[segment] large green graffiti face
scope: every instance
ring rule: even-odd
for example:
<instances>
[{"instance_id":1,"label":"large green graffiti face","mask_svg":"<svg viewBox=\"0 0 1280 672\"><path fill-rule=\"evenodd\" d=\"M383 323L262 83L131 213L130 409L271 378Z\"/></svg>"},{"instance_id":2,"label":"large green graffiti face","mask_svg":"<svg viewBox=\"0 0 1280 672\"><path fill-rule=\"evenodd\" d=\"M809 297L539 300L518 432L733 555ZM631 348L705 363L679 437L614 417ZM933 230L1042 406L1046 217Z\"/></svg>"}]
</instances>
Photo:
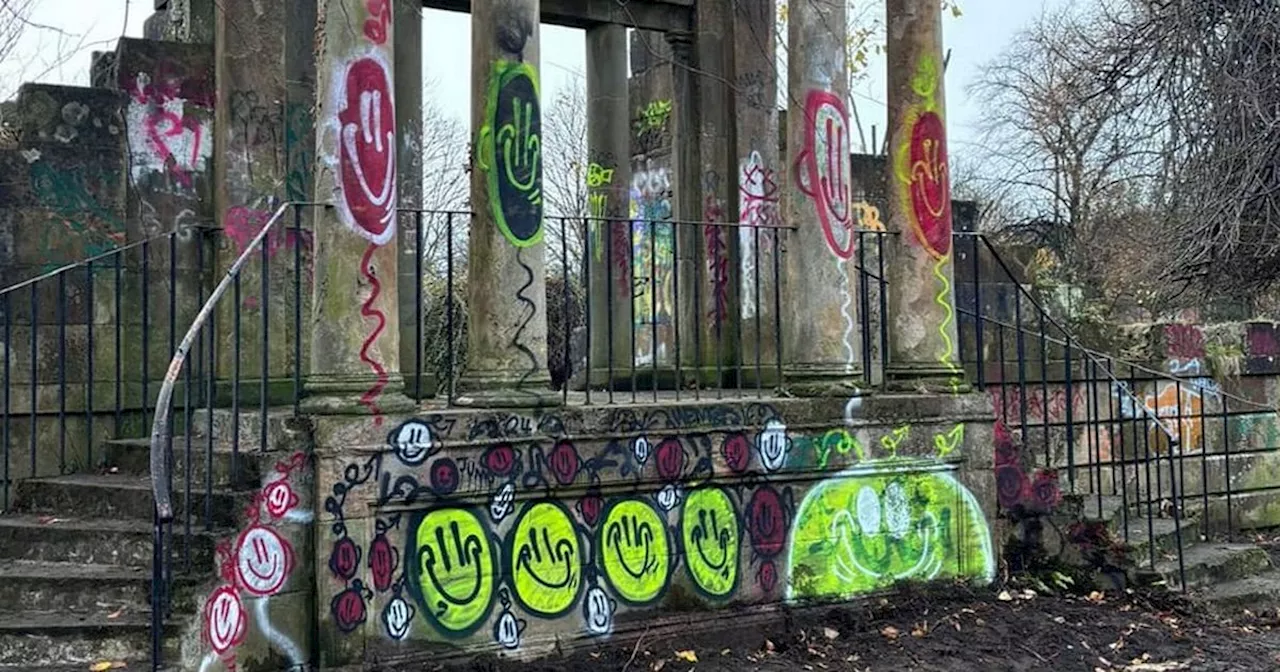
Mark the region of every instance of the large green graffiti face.
<instances>
[{"instance_id":1,"label":"large green graffiti face","mask_svg":"<svg viewBox=\"0 0 1280 672\"><path fill-rule=\"evenodd\" d=\"M411 592L415 593L428 619L442 632L452 635L465 635L474 631L487 617L493 602L495 560L493 548L478 517L467 509L446 508L429 511L410 527L410 540L414 561L408 564Z\"/></svg>"},{"instance_id":2,"label":"large green graffiti face","mask_svg":"<svg viewBox=\"0 0 1280 672\"><path fill-rule=\"evenodd\" d=\"M557 503L542 502L533 505L524 511L515 526L510 541L508 570L515 590L516 599L524 609L539 615L553 617L566 613L575 603L582 588L581 569L583 562L580 544L572 521L565 509Z\"/></svg>"},{"instance_id":3,"label":"large green graffiti face","mask_svg":"<svg viewBox=\"0 0 1280 672\"><path fill-rule=\"evenodd\" d=\"M962 577L993 578L994 560L989 532L980 507L973 495L949 473L935 472L884 473L870 466L855 469L814 487L805 497L797 513L788 561L789 575L788 597L795 599L814 598L843 599L890 586L899 581Z\"/></svg>"},{"instance_id":4,"label":"large green graffiti face","mask_svg":"<svg viewBox=\"0 0 1280 672\"><path fill-rule=\"evenodd\" d=\"M683 509L681 529L686 568L696 585L707 594L716 597L728 596L733 590L737 581L740 534L739 524L731 501L721 488L708 488L693 491L688 497Z\"/></svg>"},{"instance_id":5,"label":"large green graffiti face","mask_svg":"<svg viewBox=\"0 0 1280 672\"><path fill-rule=\"evenodd\" d=\"M514 246L525 247L540 242L542 234L542 189L541 123L537 71L528 63L499 60L495 63L488 93L486 126L482 131L481 146L482 168L488 171L489 198L497 225L502 233Z\"/></svg>"},{"instance_id":6,"label":"large green graffiti face","mask_svg":"<svg viewBox=\"0 0 1280 672\"><path fill-rule=\"evenodd\" d=\"M641 500L624 500L612 505L599 529L601 537L597 545L600 550L600 560L606 578L620 599L634 605L647 604L660 596L667 583L670 572L670 554L664 523L652 506Z\"/></svg>"}]
</instances>

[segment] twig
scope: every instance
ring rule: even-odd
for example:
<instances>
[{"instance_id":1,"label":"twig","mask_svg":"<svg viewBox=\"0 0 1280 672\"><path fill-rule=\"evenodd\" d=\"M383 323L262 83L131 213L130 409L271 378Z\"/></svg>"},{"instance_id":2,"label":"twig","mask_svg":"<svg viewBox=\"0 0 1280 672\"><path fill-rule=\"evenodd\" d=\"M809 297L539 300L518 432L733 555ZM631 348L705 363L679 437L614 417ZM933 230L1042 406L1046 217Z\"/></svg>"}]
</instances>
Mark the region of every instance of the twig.
<instances>
[{"instance_id":1,"label":"twig","mask_svg":"<svg viewBox=\"0 0 1280 672\"><path fill-rule=\"evenodd\" d=\"M1019 646L1024 650L1031 654L1036 658L1043 663L1048 663L1048 660L1025 644L1020 643Z\"/></svg>"},{"instance_id":2,"label":"twig","mask_svg":"<svg viewBox=\"0 0 1280 672\"><path fill-rule=\"evenodd\" d=\"M621 672L626 672L629 666L635 659L637 655L639 647L649 630L648 625L637 640L630 657L623 667Z\"/></svg>"}]
</instances>

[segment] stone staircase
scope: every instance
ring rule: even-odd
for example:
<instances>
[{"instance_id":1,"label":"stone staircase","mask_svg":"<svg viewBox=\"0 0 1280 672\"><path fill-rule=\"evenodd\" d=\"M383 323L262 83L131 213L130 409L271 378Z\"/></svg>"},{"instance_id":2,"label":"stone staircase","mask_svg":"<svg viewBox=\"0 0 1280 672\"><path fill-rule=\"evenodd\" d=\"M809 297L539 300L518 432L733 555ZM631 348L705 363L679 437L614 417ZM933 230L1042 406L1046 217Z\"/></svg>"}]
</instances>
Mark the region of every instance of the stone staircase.
<instances>
[{"instance_id":1,"label":"stone staircase","mask_svg":"<svg viewBox=\"0 0 1280 672\"><path fill-rule=\"evenodd\" d=\"M150 625L153 499L148 471L149 449L146 440L112 440L102 446L103 463L92 471L18 481L14 510L0 516L0 602L11 606L0 618L0 670L83 670L96 661L123 662L136 669L151 659ZM233 485L231 453L219 445L211 462L205 459L203 441L195 443L191 467L193 493L188 497L184 491L186 468L182 437L175 440L175 505L177 510L203 512L207 503L213 512L213 529L206 532L203 520L193 520L188 535L184 519L175 521L172 529L173 575L170 599L173 616L166 621L165 659L176 660L180 634L189 619L198 617L198 587L215 577L215 543L227 537L246 500ZM196 494L211 468L216 489L212 497ZM249 479L253 461L242 457L242 476Z\"/></svg>"},{"instance_id":2,"label":"stone staircase","mask_svg":"<svg viewBox=\"0 0 1280 672\"><path fill-rule=\"evenodd\" d=\"M1187 504L1177 522L1171 516L1148 519L1145 510L1140 514L1131 509L1126 521L1120 497L1103 496L1100 508L1096 496L1086 496L1083 516L1085 520L1105 523L1116 542L1124 545L1127 557L1135 564L1140 574L1163 582L1172 590L1181 590L1184 574L1188 595L1204 603L1224 616L1240 615L1246 609L1254 613L1280 608L1280 571L1267 549L1255 543L1241 541L1242 535L1232 542L1203 538L1202 513L1198 505ZM1180 567L1178 556L1178 539L1181 535L1182 562ZM1155 547L1155 565L1151 563L1151 546Z\"/></svg>"}]
</instances>

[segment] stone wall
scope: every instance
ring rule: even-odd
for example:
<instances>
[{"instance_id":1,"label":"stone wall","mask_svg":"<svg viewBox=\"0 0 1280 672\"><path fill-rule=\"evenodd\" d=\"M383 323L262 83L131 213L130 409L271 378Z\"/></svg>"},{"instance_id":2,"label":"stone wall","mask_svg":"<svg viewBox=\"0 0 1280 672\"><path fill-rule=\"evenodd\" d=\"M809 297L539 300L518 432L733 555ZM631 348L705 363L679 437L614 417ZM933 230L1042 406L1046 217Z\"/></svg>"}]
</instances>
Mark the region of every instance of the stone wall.
<instances>
[{"instance_id":1,"label":"stone wall","mask_svg":"<svg viewBox=\"0 0 1280 672\"><path fill-rule=\"evenodd\" d=\"M996 561L988 520L995 520L989 407L981 395L950 397L873 397L822 401L712 402L517 413L449 412L412 417L380 428L369 422L321 419L316 429L318 467L317 550L320 662L325 667L364 661L420 660L486 651L527 657L604 637L634 635L647 628L712 626L717 618L739 618L786 603L854 599L890 589L896 582L965 577L985 582L995 575Z\"/></svg>"}]
</instances>

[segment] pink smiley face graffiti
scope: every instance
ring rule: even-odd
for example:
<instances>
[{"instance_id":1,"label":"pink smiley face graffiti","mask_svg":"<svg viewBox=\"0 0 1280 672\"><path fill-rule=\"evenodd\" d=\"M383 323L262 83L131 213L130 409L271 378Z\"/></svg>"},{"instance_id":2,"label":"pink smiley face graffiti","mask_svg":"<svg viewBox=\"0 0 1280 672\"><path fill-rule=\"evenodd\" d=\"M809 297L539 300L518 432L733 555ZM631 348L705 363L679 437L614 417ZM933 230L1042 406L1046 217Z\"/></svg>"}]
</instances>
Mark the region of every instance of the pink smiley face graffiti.
<instances>
[{"instance_id":1,"label":"pink smiley face graffiti","mask_svg":"<svg viewBox=\"0 0 1280 672\"><path fill-rule=\"evenodd\" d=\"M205 636L215 654L221 657L245 639L247 624L246 614L241 601L234 587L227 585L223 585L213 591L206 602L204 610Z\"/></svg>"},{"instance_id":2,"label":"pink smiley face graffiti","mask_svg":"<svg viewBox=\"0 0 1280 672\"><path fill-rule=\"evenodd\" d=\"M258 525L249 528L241 535L236 554L236 574L239 584L249 593L260 596L274 595L282 588L292 569L294 561L293 548L275 530Z\"/></svg>"},{"instance_id":3,"label":"pink smiley face graffiti","mask_svg":"<svg viewBox=\"0 0 1280 672\"><path fill-rule=\"evenodd\" d=\"M396 203L396 147L394 101L388 68L380 57L370 56L354 60L347 69L337 118L339 133L339 186L342 192L341 209L345 223L375 244L382 245L389 241L394 233L394 211Z\"/></svg>"},{"instance_id":4,"label":"pink smiley face graffiti","mask_svg":"<svg viewBox=\"0 0 1280 672\"><path fill-rule=\"evenodd\" d=\"M285 479L268 484L263 490L263 498L267 512L273 518L278 519L284 516L296 506L299 499Z\"/></svg>"},{"instance_id":5,"label":"pink smiley face graffiti","mask_svg":"<svg viewBox=\"0 0 1280 672\"><path fill-rule=\"evenodd\" d=\"M849 143L846 108L844 102L832 92L824 90L812 90L807 95L805 107L805 134L803 146L796 159L794 168L800 190L809 197L815 208L830 250L840 259L850 259L853 255L856 241L851 216L851 189L848 162Z\"/></svg>"}]
</instances>

